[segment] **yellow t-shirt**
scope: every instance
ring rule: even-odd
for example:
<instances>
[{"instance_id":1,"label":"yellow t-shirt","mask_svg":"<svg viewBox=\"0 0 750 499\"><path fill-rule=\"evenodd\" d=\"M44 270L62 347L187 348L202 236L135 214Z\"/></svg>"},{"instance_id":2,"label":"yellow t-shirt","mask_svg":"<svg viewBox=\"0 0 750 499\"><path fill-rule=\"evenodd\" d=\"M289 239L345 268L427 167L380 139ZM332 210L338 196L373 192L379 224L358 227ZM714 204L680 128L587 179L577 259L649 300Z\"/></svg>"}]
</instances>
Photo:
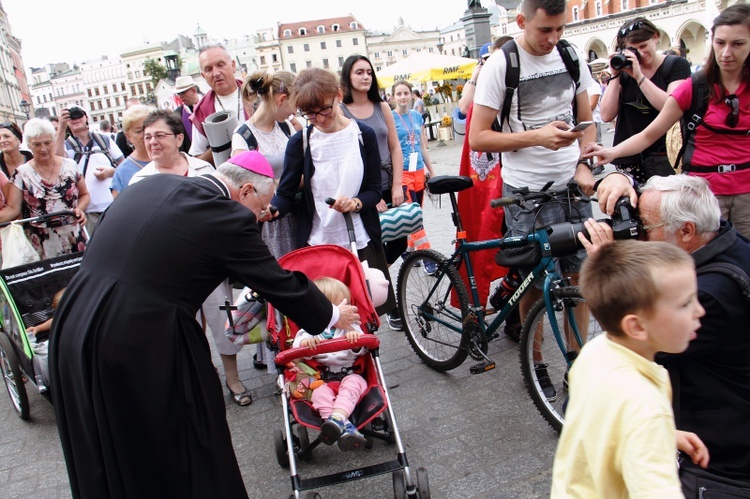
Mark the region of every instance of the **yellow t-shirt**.
<instances>
[{"instance_id":1,"label":"yellow t-shirt","mask_svg":"<svg viewBox=\"0 0 750 499\"><path fill-rule=\"evenodd\" d=\"M553 469L552 498L653 498L658 499L683 498L676 463L676 441L674 417L671 405L671 388L667 371L662 367L601 335L585 345L569 373L570 397L565 416L565 423L557 448Z\"/></svg>"}]
</instances>

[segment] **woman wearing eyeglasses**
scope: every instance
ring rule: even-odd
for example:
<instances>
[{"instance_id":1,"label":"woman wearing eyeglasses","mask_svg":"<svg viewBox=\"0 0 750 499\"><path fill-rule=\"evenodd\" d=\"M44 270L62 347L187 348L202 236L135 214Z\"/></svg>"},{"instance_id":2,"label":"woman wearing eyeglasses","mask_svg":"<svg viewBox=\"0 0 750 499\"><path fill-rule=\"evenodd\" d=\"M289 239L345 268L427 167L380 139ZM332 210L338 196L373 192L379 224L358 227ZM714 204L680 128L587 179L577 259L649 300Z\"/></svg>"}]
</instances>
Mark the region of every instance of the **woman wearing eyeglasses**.
<instances>
[{"instance_id":1,"label":"woman wearing eyeglasses","mask_svg":"<svg viewBox=\"0 0 750 499\"><path fill-rule=\"evenodd\" d=\"M732 222L740 233L750 238L750 5L733 5L721 13L714 21L712 28L712 47L704 71L709 90L708 106L700 124L688 143L681 168L689 174L704 177L719 200L723 218ZM644 144L651 144L659 138L690 109L693 91L692 79L701 78L698 72L693 78L684 82L670 95L658 117L642 132L611 148L588 144L586 157L596 156L600 165L618 158L635 154L644 149Z\"/></svg>"},{"instance_id":2,"label":"woman wearing eyeglasses","mask_svg":"<svg viewBox=\"0 0 750 499\"><path fill-rule=\"evenodd\" d=\"M349 239L344 219L339 212L351 212L360 260L367 260L370 267L381 270L388 279L389 274L381 239L379 216L376 206L381 200L381 161L376 134L370 126L345 117L339 105L343 96L337 77L329 71L311 67L300 72L295 82L293 96L304 118L310 122L309 126L292 136L286 150L284 170L276 194L270 203L279 208L278 216L284 216L292 207L303 176L302 202L298 214L297 247L330 244L349 248ZM379 316L395 308L395 297L389 285L389 297L377 310ZM328 196L336 200L330 208L324 201Z\"/></svg>"},{"instance_id":3,"label":"woman wearing eyeglasses","mask_svg":"<svg viewBox=\"0 0 750 499\"><path fill-rule=\"evenodd\" d=\"M19 127L15 123L6 122L0 124L0 168L3 172L0 175L0 185L4 197L6 197L9 187L6 187L8 181L19 166L33 159L33 154L28 151L24 151L20 150L20 145L22 141L22 133Z\"/></svg>"},{"instance_id":4,"label":"woman wearing eyeglasses","mask_svg":"<svg viewBox=\"0 0 750 499\"><path fill-rule=\"evenodd\" d=\"M660 35L658 29L649 21L643 18L637 18L624 24L617 34L617 45L621 52L610 57L611 77L599 104L602 122L616 121L613 143L617 145L632 136L642 131L652 122L663 108L669 94L691 75L690 66L687 60L681 57L664 55L657 47ZM618 170L629 174L642 184L653 175L669 175L675 173L667 158L665 137L661 135L642 151L620 157L614 162Z\"/></svg>"},{"instance_id":5,"label":"woman wearing eyeglasses","mask_svg":"<svg viewBox=\"0 0 750 499\"><path fill-rule=\"evenodd\" d=\"M174 174L191 177L208 173L214 170L211 164L199 159L189 156L185 153L180 151L180 147L184 139L184 128L181 121L171 111L163 110L158 110L150 113L143 121L143 140L151 162L133 175L128 185L133 185L148 176L160 173Z\"/></svg>"}]
</instances>

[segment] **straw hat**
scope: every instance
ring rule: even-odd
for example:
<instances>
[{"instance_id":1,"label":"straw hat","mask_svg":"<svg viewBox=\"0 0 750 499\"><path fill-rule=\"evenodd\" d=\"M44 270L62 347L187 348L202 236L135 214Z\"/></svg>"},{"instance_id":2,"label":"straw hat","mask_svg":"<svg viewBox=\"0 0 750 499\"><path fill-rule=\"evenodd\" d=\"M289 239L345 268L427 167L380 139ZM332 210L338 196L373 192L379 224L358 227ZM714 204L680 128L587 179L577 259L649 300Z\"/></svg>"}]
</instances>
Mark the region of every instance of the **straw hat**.
<instances>
[{"instance_id":1,"label":"straw hat","mask_svg":"<svg viewBox=\"0 0 750 499\"><path fill-rule=\"evenodd\" d=\"M176 79L175 84L173 91L174 94L179 94L193 87L199 86L193 81L192 77L188 76L181 76Z\"/></svg>"}]
</instances>

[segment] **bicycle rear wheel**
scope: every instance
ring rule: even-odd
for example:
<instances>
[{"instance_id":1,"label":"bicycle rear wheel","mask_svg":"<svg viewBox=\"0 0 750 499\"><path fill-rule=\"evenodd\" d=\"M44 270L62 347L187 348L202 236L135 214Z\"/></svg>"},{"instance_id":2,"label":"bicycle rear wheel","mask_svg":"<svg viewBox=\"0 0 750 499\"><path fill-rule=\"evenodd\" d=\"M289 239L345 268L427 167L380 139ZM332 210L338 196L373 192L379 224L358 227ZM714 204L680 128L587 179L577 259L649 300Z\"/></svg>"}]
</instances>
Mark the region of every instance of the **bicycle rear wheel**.
<instances>
[{"instance_id":1,"label":"bicycle rear wheel","mask_svg":"<svg viewBox=\"0 0 750 499\"><path fill-rule=\"evenodd\" d=\"M462 365L468 354L469 335L464 332L463 323L469 311L467 291L456 269L450 265L438 270L434 275L430 275L424 270L430 268L430 261L439 264L446 259L441 254L432 250L418 250L407 257L400 268L397 286L399 308L404 325L404 330L411 347L424 363L433 369L444 372Z\"/></svg>"},{"instance_id":2,"label":"bicycle rear wheel","mask_svg":"<svg viewBox=\"0 0 750 499\"><path fill-rule=\"evenodd\" d=\"M543 297L533 305L524 323L520 345L521 366L526 387L536 407L542 415L555 430L561 431L564 420L564 413L568 400L567 373L583 343L602 333L602 328L590 313L577 287L569 286L553 291L552 303L555 310L555 320L560 332L560 338L555 335L549 321ZM581 342L571 331L578 331Z\"/></svg>"}]
</instances>

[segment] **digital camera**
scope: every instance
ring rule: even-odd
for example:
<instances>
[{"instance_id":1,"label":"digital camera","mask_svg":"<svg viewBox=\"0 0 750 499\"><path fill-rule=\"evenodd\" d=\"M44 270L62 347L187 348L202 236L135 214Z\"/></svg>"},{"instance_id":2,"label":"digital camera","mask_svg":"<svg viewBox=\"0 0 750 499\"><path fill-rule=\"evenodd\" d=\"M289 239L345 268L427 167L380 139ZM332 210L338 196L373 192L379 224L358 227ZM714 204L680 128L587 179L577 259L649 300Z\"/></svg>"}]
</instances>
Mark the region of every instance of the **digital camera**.
<instances>
[{"instance_id":1,"label":"digital camera","mask_svg":"<svg viewBox=\"0 0 750 499\"><path fill-rule=\"evenodd\" d=\"M624 68L632 67L632 62L625 56L625 51L630 51L634 53L639 63L640 63L641 59L639 52L634 48L628 47L625 49L620 51L610 59L610 65L612 69L616 70L620 70Z\"/></svg>"},{"instance_id":2,"label":"digital camera","mask_svg":"<svg viewBox=\"0 0 750 499\"><path fill-rule=\"evenodd\" d=\"M608 223L612 227L615 240L634 239L643 239L643 229L635 209L630 203L629 197L623 196L617 201L611 219L603 219L598 221ZM553 256L562 257L571 255L583 248L577 237L578 232L582 232L586 238L591 239L583 223L572 223L566 222L551 225L547 230L550 247Z\"/></svg>"},{"instance_id":3,"label":"digital camera","mask_svg":"<svg viewBox=\"0 0 750 499\"><path fill-rule=\"evenodd\" d=\"M70 120L75 120L83 117L86 113L80 107L74 106L69 109L69 112Z\"/></svg>"}]
</instances>

